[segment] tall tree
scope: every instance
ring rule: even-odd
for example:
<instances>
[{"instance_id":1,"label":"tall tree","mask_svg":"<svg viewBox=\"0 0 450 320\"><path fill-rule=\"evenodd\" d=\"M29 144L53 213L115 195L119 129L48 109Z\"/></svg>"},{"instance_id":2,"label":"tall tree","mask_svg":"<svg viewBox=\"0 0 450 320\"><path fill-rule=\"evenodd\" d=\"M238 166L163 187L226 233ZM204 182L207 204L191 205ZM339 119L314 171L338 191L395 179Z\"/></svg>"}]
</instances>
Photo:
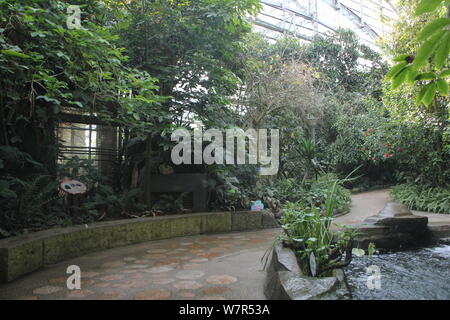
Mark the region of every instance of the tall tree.
<instances>
[{"instance_id":1,"label":"tall tree","mask_svg":"<svg viewBox=\"0 0 450 320\"><path fill-rule=\"evenodd\" d=\"M243 67L236 58L241 49L241 42L244 35L250 31L251 27L246 15L256 13L259 7L258 0L199 0L195 1L177 0L132 1L130 2L122 1L126 11L124 20L117 25L121 39L121 43L125 46L130 57L129 65L148 72L159 79L160 95L171 97L165 105L171 116L171 121L178 125L189 123L194 116L208 123L224 126L227 118L220 118L226 111L227 98L236 90Z\"/></svg>"}]
</instances>

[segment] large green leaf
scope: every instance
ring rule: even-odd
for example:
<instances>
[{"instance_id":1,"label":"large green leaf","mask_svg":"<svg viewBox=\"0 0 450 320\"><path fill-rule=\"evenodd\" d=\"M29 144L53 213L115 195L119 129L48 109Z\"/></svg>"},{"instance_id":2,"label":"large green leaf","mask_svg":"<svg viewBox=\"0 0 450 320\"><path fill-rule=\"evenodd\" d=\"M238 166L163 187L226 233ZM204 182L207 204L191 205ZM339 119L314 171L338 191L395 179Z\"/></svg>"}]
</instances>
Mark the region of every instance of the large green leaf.
<instances>
[{"instance_id":1,"label":"large green leaf","mask_svg":"<svg viewBox=\"0 0 450 320\"><path fill-rule=\"evenodd\" d=\"M420 74L415 77L415 80L419 81L428 80L434 80L436 78L436 74L432 72L428 72Z\"/></svg>"},{"instance_id":2,"label":"large green leaf","mask_svg":"<svg viewBox=\"0 0 450 320\"><path fill-rule=\"evenodd\" d=\"M429 106L432 102L435 96L436 90L436 82L432 82L426 86L426 91L423 97L422 101L425 106Z\"/></svg>"},{"instance_id":3,"label":"large green leaf","mask_svg":"<svg viewBox=\"0 0 450 320\"><path fill-rule=\"evenodd\" d=\"M31 57L27 55L13 50L7 49L3 49L5 50L0 50L1 53L4 54L20 58L27 59Z\"/></svg>"},{"instance_id":4,"label":"large green leaf","mask_svg":"<svg viewBox=\"0 0 450 320\"><path fill-rule=\"evenodd\" d=\"M440 79L436 82L437 90L440 92L441 96L448 96L449 89L448 84L445 80L441 79Z\"/></svg>"},{"instance_id":5,"label":"large green leaf","mask_svg":"<svg viewBox=\"0 0 450 320\"><path fill-rule=\"evenodd\" d=\"M404 61L392 67L388 73L386 75L386 79L388 79L388 80L393 78L400 72L401 72L408 63L405 61Z\"/></svg>"},{"instance_id":6,"label":"large green leaf","mask_svg":"<svg viewBox=\"0 0 450 320\"><path fill-rule=\"evenodd\" d=\"M447 31L443 30L438 32L432 36L419 47L418 51L413 63L416 68L420 67L427 63L427 59L432 55L436 48L439 44L446 32Z\"/></svg>"},{"instance_id":7,"label":"large green leaf","mask_svg":"<svg viewBox=\"0 0 450 320\"><path fill-rule=\"evenodd\" d=\"M431 12L438 8L441 5L442 1L443 0L422 0L418 5L415 12L416 15L420 15L424 13Z\"/></svg>"},{"instance_id":8,"label":"large green leaf","mask_svg":"<svg viewBox=\"0 0 450 320\"><path fill-rule=\"evenodd\" d=\"M401 85L405 80L408 75L410 68L408 67L406 67L401 71L393 78L392 85L392 89L395 89Z\"/></svg>"},{"instance_id":9,"label":"large green leaf","mask_svg":"<svg viewBox=\"0 0 450 320\"><path fill-rule=\"evenodd\" d=\"M407 81L412 84L416 81L416 77L419 75L419 71L412 66L410 69L410 70L407 77Z\"/></svg>"},{"instance_id":10,"label":"large green leaf","mask_svg":"<svg viewBox=\"0 0 450 320\"><path fill-rule=\"evenodd\" d=\"M365 251L363 249L357 248L353 248L352 251L352 255L354 255L358 257L361 257L365 255Z\"/></svg>"},{"instance_id":11,"label":"large green leaf","mask_svg":"<svg viewBox=\"0 0 450 320\"><path fill-rule=\"evenodd\" d=\"M450 32L447 32L447 33L443 38L442 42L439 44L434 57L434 63L436 67L436 68L440 69L446 64L444 63L448 61L448 57L450 49Z\"/></svg>"},{"instance_id":12,"label":"large green leaf","mask_svg":"<svg viewBox=\"0 0 450 320\"><path fill-rule=\"evenodd\" d=\"M417 37L417 41L422 41L429 37L446 26L450 24L450 18L440 18L433 20L426 25L422 30Z\"/></svg>"}]
</instances>

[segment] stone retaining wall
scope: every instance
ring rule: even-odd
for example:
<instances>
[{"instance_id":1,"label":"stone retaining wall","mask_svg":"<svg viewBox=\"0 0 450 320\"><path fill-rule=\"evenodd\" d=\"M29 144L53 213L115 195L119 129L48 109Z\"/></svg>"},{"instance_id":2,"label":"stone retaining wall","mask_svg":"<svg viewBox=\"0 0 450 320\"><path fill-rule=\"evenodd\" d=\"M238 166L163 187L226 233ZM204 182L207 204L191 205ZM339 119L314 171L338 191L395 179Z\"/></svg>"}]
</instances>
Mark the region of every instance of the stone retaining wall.
<instances>
[{"instance_id":1,"label":"stone retaining wall","mask_svg":"<svg viewBox=\"0 0 450 320\"><path fill-rule=\"evenodd\" d=\"M198 213L111 221L95 223L64 228L52 229L0 240L0 282L8 282L44 266L95 251L147 241L166 239L176 237L203 234L262 229L277 227L278 225L273 215L266 211L253 212L247 211L240 212L218 212Z\"/></svg>"}]
</instances>

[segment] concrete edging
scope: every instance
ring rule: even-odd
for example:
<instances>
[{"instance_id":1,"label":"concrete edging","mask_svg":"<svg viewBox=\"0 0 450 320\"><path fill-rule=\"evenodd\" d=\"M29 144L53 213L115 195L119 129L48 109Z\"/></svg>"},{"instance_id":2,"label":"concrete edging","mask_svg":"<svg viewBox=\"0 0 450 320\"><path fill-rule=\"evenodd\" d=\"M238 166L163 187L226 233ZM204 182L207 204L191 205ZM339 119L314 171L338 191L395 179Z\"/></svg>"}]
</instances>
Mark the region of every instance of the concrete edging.
<instances>
[{"instance_id":1,"label":"concrete edging","mask_svg":"<svg viewBox=\"0 0 450 320\"><path fill-rule=\"evenodd\" d=\"M0 240L0 282L9 282L21 276L51 264L92 252L141 242L193 235L272 228L278 225L272 214L266 211L242 211L238 212L210 212L132 219L127 219L103 222L46 230Z\"/></svg>"}]
</instances>

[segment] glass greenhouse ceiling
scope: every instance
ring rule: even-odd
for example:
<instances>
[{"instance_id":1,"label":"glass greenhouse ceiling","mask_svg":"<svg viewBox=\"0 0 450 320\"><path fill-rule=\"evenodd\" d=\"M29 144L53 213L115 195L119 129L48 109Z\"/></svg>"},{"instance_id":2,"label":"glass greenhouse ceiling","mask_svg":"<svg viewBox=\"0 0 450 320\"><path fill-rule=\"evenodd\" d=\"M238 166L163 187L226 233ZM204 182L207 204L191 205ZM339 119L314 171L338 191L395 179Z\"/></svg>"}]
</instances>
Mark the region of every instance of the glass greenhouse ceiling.
<instances>
[{"instance_id":1,"label":"glass greenhouse ceiling","mask_svg":"<svg viewBox=\"0 0 450 320\"><path fill-rule=\"evenodd\" d=\"M356 32L361 41L371 47L377 49L375 42L377 38L388 31L388 27L384 21L396 18L396 12L393 5L394 1L380 0L261 0L262 10L257 16L252 18L255 30L262 32L268 37L275 40L280 34L289 33L305 40L310 40L315 34L335 31L338 27L348 28Z\"/></svg>"}]
</instances>

